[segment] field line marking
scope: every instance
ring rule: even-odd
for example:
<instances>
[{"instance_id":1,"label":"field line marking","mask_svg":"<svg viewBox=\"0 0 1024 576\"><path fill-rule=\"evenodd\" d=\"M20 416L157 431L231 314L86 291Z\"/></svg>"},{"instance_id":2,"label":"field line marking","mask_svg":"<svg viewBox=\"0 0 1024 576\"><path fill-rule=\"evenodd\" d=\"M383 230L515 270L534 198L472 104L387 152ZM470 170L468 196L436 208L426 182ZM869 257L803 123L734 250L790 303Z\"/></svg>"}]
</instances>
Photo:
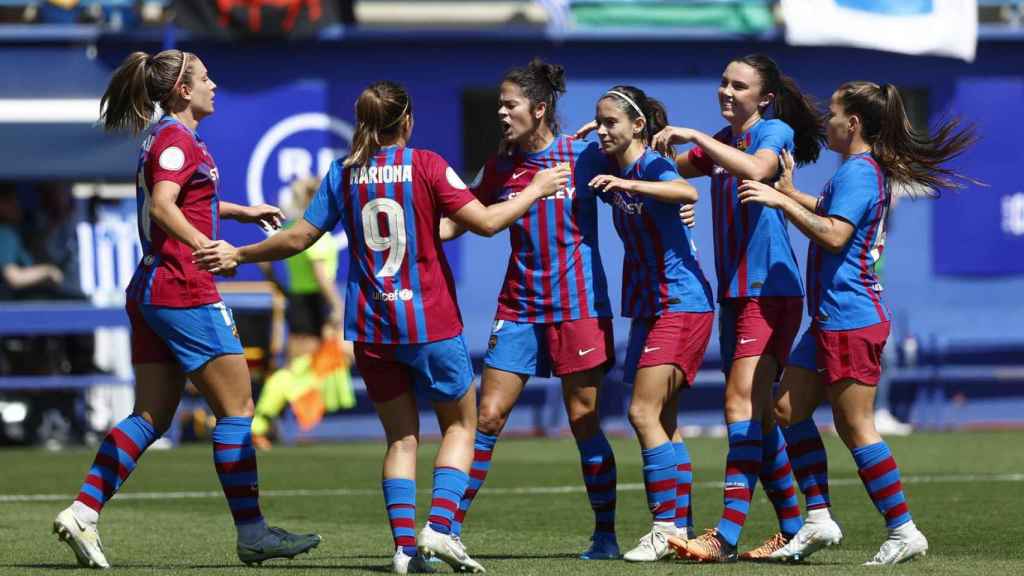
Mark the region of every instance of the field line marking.
<instances>
[{"instance_id":1,"label":"field line marking","mask_svg":"<svg viewBox=\"0 0 1024 576\"><path fill-rule=\"evenodd\" d=\"M1024 482L1024 473L1009 473L1005 474L917 475L903 476L901 480L904 484L1002 482ZM334 497L377 496L380 492L376 489L340 489L311 489L261 490L261 496L275 498L336 496ZM118 500L165 500L223 498L223 491L170 491L168 492L129 492L117 495ZM509 488L491 487L485 490L486 494L507 495L532 495L578 493L586 492L582 483L578 485L548 486L530 486ZM0 494L0 503L66 501L72 498L72 494ZM829 479L829 484L833 486L849 486L862 484L859 478L842 477ZM618 491L625 492L643 491L645 486L641 483L622 483L617 486ZM695 487L722 487L722 482L714 481L695 482ZM429 493L429 490L419 490L420 493Z\"/></svg>"}]
</instances>

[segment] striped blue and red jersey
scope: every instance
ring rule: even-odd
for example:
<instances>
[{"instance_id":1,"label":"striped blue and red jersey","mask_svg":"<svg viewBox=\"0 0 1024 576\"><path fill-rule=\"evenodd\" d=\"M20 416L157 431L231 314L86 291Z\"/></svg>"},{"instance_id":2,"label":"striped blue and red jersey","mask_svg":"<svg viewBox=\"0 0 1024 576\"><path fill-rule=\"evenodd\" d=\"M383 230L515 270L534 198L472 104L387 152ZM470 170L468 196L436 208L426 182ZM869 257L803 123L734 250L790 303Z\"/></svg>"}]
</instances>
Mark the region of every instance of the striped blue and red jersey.
<instances>
[{"instance_id":1,"label":"striped blue and red jersey","mask_svg":"<svg viewBox=\"0 0 1024 576\"><path fill-rule=\"evenodd\" d=\"M646 195L617 190L598 195L612 207L614 225L624 245L621 312L623 317L644 318L655 317L667 312L713 312L713 299L710 286L703 273L696 255L696 249L689 228L682 223L679 216L680 204L663 202ZM636 162L622 171L621 176L626 179L658 182L682 179L673 163L649 148Z\"/></svg>"},{"instance_id":2,"label":"striped blue and red jersey","mask_svg":"<svg viewBox=\"0 0 1024 576\"><path fill-rule=\"evenodd\" d=\"M567 186L553 195L535 202L527 212L510 226L511 253L507 271L499 297L496 319L529 323L550 323L595 317L611 317L611 310L607 292L607 282L599 254L596 197L587 185L588 180L578 180L576 174L597 174L607 172L609 164L596 143L589 143L563 135L555 138L546 149L533 153L515 152L495 156L488 160L472 185L473 193L486 205L510 199L529 185L537 171L563 163L569 164L573 173Z\"/></svg>"},{"instance_id":3,"label":"striped blue and red jersey","mask_svg":"<svg viewBox=\"0 0 1024 576\"><path fill-rule=\"evenodd\" d=\"M221 299L211 273L199 269L192 261L192 249L166 232L150 218L153 190L158 182L168 181L181 186L176 203L190 224L211 240L217 240L219 233L219 179L216 166L204 143L193 131L171 116L165 116L147 130L140 150L137 174L137 221L143 256L127 289L127 298L143 304L177 308L195 307L217 302Z\"/></svg>"},{"instance_id":4,"label":"striped blue and red jersey","mask_svg":"<svg viewBox=\"0 0 1024 576\"><path fill-rule=\"evenodd\" d=\"M321 231L328 232L340 221L349 239L349 273L346 290L345 333L348 340L385 344L414 344L438 341L461 334L463 325L457 302L454 280L441 244L439 228L441 216L452 215L475 198L442 156L427 150L390 146L378 150L364 165L345 167L340 159L333 162L303 218Z\"/></svg>"},{"instance_id":5,"label":"striped blue and red jersey","mask_svg":"<svg viewBox=\"0 0 1024 576\"><path fill-rule=\"evenodd\" d=\"M864 327L888 321L892 314L881 298L883 289L874 269L884 250L886 217L890 203L890 191L883 170L869 152L848 157L826 185L819 200L816 213L842 219L854 226L854 233L840 253L834 254L822 248L812 241L809 246L807 266L808 312L817 325L828 330L846 330Z\"/></svg>"},{"instance_id":6,"label":"striped blue and red jersey","mask_svg":"<svg viewBox=\"0 0 1024 576\"><path fill-rule=\"evenodd\" d=\"M795 254L790 243L787 223L781 210L754 203L740 204L738 197L738 188L742 181L719 166L700 148L696 147L689 151L690 161L706 175L712 178L711 190L716 268L719 299L765 296L802 296L804 292ZM734 135L728 126L715 135L716 139L752 155L761 150L769 150L777 155L784 149L793 151L793 131L787 124L777 119L761 120L744 133Z\"/></svg>"}]
</instances>

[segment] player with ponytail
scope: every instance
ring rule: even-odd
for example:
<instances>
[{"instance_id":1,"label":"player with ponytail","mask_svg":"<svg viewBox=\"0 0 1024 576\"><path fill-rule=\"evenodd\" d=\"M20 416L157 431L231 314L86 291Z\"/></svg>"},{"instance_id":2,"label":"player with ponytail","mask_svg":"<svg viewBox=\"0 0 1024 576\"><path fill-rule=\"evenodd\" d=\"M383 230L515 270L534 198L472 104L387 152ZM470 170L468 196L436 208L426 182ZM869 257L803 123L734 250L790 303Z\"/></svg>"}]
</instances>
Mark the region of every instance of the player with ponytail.
<instances>
[{"instance_id":1,"label":"player with ponytail","mask_svg":"<svg viewBox=\"0 0 1024 576\"><path fill-rule=\"evenodd\" d=\"M842 163L819 196L806 195L793 187L792 172L796 161L785 152L780 159L784 171L774 187L748 179L740 187L740 200L746 205L763 205L779 210L810 240L807 261L808 310L812 326L803 334L789 358L776 407L776 417L800 440L802 466L795 465L797 478L808 497L809 518L797 536L771 557L778 559L802 559L839 539L818 516L829 508L827 458L812 414L825 397L830 401L838 434L852 452L860 477L887 526L889 536L868 565L884 565L904 562L927 553L928 541L914 523L901 485L899 469L889 448L874 426L875 394L882 367L880 361L890 329L891 313L882 298L882 287L874 269L885 247L885 223L894 190L936 196L941 188L958 188L965 179L946 164L969 148L974 140L973 129L962 130L955 119L943 124L932 134L914 131L898 91L894 85L859 81L842 84L831 97L827 126L828 147L842 156Z\"/></svg>"},{"instance_id":2,"label":"player with ponytail","mask_svg":"<svg viewBox=\"0 0 1024 576\"><path fill-rule=\"evenodd\" d=\"M135 403L133 414L116 425L104 439L75 501L54 519L54 532L72 548L80 565L96 568L109 568L96 528L101 510L126 480L145 450L166 431L173 418L187 377L202 391L218 420L212 434L215 467L237 529L237 557L248 565L272 558L293 557L320 544L318 534L299 535L266 526L260 507L256 461L251 432L252 412L251 380L232 314L222 301L210 273L195 266L192 253L218 237L221 217L278 228L284 215L274 206L241 206L219 200L218 168L196 130L200 121L214 112L215 85L202 61L195 54L170 49L155 55L135 51L116 69L101 102L101 119L107 131L145 132L139 155L137 181L138 226L143 256L127 290L127 313L131 324L132 358L135 374ZM154 121L158 105L162 115Z\"/></svg>"},{"instance_id":3,"label":"player with ponytail","mask_svg":"<svg viewBox=\"0 0 1024 576\"><path fill-rule=\"evenodd\" d=\"M668 124L664 105L633 86L622 85L611 88L597 101L595 126L603 151L615 163L615 175L595 175L588 183L612 209L614 225L624 245L621 314L632 319L623 380L634 385L628 416L640 442L647 499L653 518L653 527L624 557L627 561L654 562L672 554L668 537L692 538L692 516L690 506L692 463L677 424L680 390L692 386L710 338L714 316L711 289L701 269L689 228L679 218L680 205L697 202L697 190L679 175L673 162L649 147L654 136Z\"/></svg>"},{"instance_id":4,"label":"player with ponytail","mask_svg":"<svg viewBox=\"0 0 1024 576\"><path fill-rule=\"evenodd\" d=\"M718 91L719 110L729 125L713 136L689 128L668 127L654 137L654 146L664 151L668 145L689 143L695 146L675 159L683 177L710 176L719 305L720 346L726 380L724 414L728 430L729 453L725 473L725 505L718 526L684 546L682 541L676 542L679 553L708 563L736 560L736 549L759 477L773 504L779 523L779 533L739 558L756 560L764 558L793 538L802 523L783 431L774 423L771 410L772 383L779 377L800 325L803 288L784 217L777 209L739 203L736 191L741 180L773 181L780 171L779 152L789 149L800 164L816 161L824 138L821 116L811 99L767 56L755 54L732 60L725 68Z\"/></svg>"}]
</instances>

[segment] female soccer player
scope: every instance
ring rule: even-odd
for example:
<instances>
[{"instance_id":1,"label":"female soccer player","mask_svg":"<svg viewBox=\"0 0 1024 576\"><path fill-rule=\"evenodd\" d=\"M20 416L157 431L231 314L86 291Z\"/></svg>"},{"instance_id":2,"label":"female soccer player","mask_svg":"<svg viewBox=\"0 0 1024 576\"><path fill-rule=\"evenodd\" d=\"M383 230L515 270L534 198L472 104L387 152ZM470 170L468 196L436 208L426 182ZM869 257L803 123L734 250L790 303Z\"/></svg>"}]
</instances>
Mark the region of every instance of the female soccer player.
<instances>
[{"instance_id":1,"label":"female soccer player","mask_svg":"<svg viewBox=\"0 0 1024 576\"><path fill-rule=\"evenodd\" d=\"M615 162L619 175L596 175L588 183L613 209L614 225L625 246L622 276L622 316L633 318L624 370L624 381L634 383L629 417L641 444L648 504L653 516L653 529L641 539L638 546L624 555L626 561L656 561L673 553L666 539L674 536L691 537L687 524L692 473L687 450L677 426L679 391L694 381L710 337L714 315L711 291L697 259L689 230L679 218L680 205L697 201L697 191L680 176L672 162L648 147L653 135L666 126L667 116L663 105L633 86L614 86L596 104L596 126L602 149Z\"/></svg>"},{"instance_id":2,"label":"female soccer player","mask_svg":"<svg viewBox=\"0 0 1024 576\"><path fill-rule=\"evenodd\" d=\"M881 298L882 287L873 269L884 248L885 220L894 186L920 190L957 187L959 175L943 164L965 151L974 141L972 130L959 131L956 120L944 124L934 136L913 131L897 89L888 83L852 82L841 85L831 98L827 126L828 146L843 157L843 163L818 197L803 194L792 185L793 159L783 155L784 175L774 187L748 180L740 186L741 203L779 208L811 241L807 259L808 311L813 322L794 348L783 379L777 412L780 421L803 434L805 444L817 446L806 457L819 465L816 472L798 480L814 485L826 507L828 503L826 456L811 415L826 395L831 405L838 433L851 452L869 496L885 520L889 536L868 565L897 564L926 554L929 543L913 522L900 482L900 473L889 448L874 427L874 402L881 369L881 355L890 330L891 313ZM782 559L801 559L838 540L838 535L819 525L812 515L796 537L773 556Z\"/></svg>"},{"instance_id":3,"label":"female soccer player","mask_svg":"<svg viewBox=\"0 0 1024 576\"><path fill-rule=\"evenodd\" d=\"M779 172L778 153L791 149L800 164L817 160L823 136L820 116L811 100L767 56L751 55L730 62L723 73L718 95L722 115L730 124L713 136L687 128L668 127L654 137L655 148L663 149L668 144L692 143L696 146L676 159L681 176L711 175L716 266L720 307L720 344L726 378L725 419L728 426L729 451L725 475L725 507L718 527L691 541L685 548L678 542L680 552L705 562L735 561L737 544L749 509L752 494L759 475L779 517L780 532L759 547L744 554L742 558L761 559L782 546L798 531L802 524L784 438L771 417L771 387L785 362L800 324L803 288L783 215L779 210L758 205L740 205L736 191L740 180L773 180Z\"/></svg>"},{"instance_id":4,"label":"female soccer player","mask_svg":"<svg viewBox=\"0 0 1024 576\"><path fill-rule=\"evenodd\" d=\"M561 165L537 172L514 199L488 207L482 205L443 158L430 151L406 147L413 130L412 101L404 89L393 82L374 83L362 92L356 104L357 123L351 155L333 164L302 221L263 242L237 249L224 242L210 243L195 254L198 264L216 273L230 272L240 263L284 259L307 248L340 221L350 239L350 269L346 295L346 338L355 342L356 361L386 433L388 445L383 467L383 490L395 545L392 568L399 573L433 571L423 556L438 556L458 571L483 572L483 567L468 556L451 525L468 483L476 424L476 401L471 362L464 340L451 272L442 249L438 230L442 215L479 234L493 235L524 214L534 201L559 191L569 180L569 169ZM419 423L414 391L418 388L431 398L443 435L434 470L433 499L428 523L414 540L416 452L418 447Z\"/></svg>"},{"instance_id":5,"label":"female soccer player","mask_svg":"<svg viewBox=\"0 0 1024 576\"><path fill-rule=\"evenodd\" d=\"M559 375L570 426L579 447L584 481L596 520L590 548L580 556L584 559L606 559L620 557L614 528L616 472L613 452L601 428L598 413L598 390L606 370L614 360L611 314L606 281L598 250L595 195L575 173L598 174L608 166L596 143L589 144L559 133L555 104L565 87L563 67L535 60L525 67L510 70L501 82L498 116L504 138L498 153L487 162L473 185L473 192L485 204L499 205L517 196L537 170L567 161L574 172L566 187L536 205L510 227L512 251L485 360L472 478L456 520L460 522L485 481L496 441L529 377ZM447 238L460 233L456 228L442 233Z\"/></svg>"},{"instance_id":6,"label":"female soccer player","mask_svg":"<svg viewBox=\"0 0 1024 576\"><path fill-rule=\"evenodd\" d=\"M139 233L144 255L127 290L127 312L132 326L132 352L135 375L135 405L133 414L116 425L104 439L75 501L55 518L53 531L72 548L81 566L109 568L96 528L101 510L129 476L144 451L167 429L174 415L187 377L201 390L218 420L212 435L215 466L237 530L237 555L246 564L299 554L317 546L322 538L315 534L296 535L266 525L259 506L256 460L251 438L251 381L230 309L221 300L211 275L192 264L192 251L218 238L220 217L278 227L283 214L272 206L245 207L218 200L219 182L216 164L195 131L200 121L214 112L215 85L202 61L194 54L170 49L154 55L135 51L116 69L100 104L105 129L139 132L148 126L158 103L165 114L148 129L139 156L137 187Z\"/></svg>"}]
</instances>

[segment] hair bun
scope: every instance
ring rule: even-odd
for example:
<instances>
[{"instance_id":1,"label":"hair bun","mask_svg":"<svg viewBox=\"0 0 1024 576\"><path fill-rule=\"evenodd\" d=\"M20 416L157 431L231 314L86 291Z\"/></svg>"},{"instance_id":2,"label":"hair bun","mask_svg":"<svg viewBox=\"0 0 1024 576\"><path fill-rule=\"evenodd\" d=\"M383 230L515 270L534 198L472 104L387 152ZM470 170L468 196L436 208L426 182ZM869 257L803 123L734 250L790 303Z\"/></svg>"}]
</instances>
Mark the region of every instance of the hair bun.
<instances>
[{"instance_id":1,"label":"hair bun","mask_svg":"<svg viewBox=\"0 0 1024 576\"><path fill-rule=\"evenodd\" d=\"M562 65L548 63L538 58L534 58L530 63L529 67L533 73L547 81L554 93L563 93L566 91L565 80L565 69Z\"/></svg>"}]
</instances>

